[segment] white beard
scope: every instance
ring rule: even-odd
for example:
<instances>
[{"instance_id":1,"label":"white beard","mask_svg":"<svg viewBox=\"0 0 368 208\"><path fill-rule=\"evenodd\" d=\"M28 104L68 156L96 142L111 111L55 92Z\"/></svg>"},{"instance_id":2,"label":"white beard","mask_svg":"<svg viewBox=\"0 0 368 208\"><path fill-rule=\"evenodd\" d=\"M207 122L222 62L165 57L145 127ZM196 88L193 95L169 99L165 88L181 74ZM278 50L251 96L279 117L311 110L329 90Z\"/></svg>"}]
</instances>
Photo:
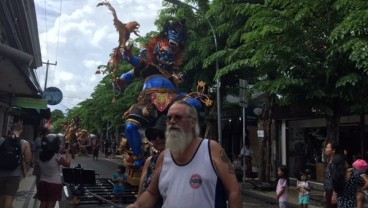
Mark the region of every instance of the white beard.
<instances>
[{"instance_id":1,"label":"white beard","mask_svg":"<svg viewBox=\"0 0 368 208\"><path fill-rule=\"evenodd\" d=\"M182 154L193 140L193 134L190 133L190 131L186 131L178 127L175 127L169 126L166 131L166 148L168 148L171 152L173 155Z\"/></svg>"}]
</instances>

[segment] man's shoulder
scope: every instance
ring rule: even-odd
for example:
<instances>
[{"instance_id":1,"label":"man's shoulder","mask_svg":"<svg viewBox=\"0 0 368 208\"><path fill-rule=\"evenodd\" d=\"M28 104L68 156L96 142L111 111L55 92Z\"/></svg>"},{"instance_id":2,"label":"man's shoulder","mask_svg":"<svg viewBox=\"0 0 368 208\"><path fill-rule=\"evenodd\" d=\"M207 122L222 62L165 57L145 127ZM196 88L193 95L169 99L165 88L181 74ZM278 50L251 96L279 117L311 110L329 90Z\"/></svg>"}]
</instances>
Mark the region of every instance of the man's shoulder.
<instances>
[{"instance_id":1,"label":"man's shoulder","mask_svg":"<svg viewBox=\"0 0 368 208\"><path fill-rule=\"evenodd\" d=\"M29 143L27 139L23 138L19 138L19 142L20 141L22 145L29 145Z\"/></svg>"},{"instance_id":2,"label":"man's shoulder","mask_svg":"<svg viewBox=\"0 0 368 208\"><path fill-rule=\"evenodd\" d=\"M29 142L25 139L20 139L21 146L23 151L27 151L31 152L31 147Z\"/></svg>"},{"instance_id":3,"label":"man's shoulder","mask_svg":"<svg viewBox=\"0 0 368 208\"><path fill-rule=\"evenodd\" d=\"M203 140L208 142L209 144L210 142L210 145L220 146L220 145L216 140L204 138Z\"/></svg>"}]
</instances>

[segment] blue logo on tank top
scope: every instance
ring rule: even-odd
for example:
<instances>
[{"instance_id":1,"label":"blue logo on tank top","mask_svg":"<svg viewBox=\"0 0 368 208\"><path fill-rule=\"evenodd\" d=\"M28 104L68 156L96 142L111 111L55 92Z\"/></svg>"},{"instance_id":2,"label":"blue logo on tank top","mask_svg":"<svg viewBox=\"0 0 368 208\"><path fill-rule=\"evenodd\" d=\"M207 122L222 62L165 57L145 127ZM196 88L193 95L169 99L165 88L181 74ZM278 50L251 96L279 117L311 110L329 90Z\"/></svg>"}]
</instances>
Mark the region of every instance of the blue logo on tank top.
<instances>
[{"instance_id":1,"label":"blue logo on tank top","mask_svg":"<svg viewBox=\"0 0 368 208\"><path fill-rule=\"evenodd\" d=\"M200 175L198 174L193 174L191 177L189 182L191 187L194 189L198 189L202 184L202 179Z\"/></svg>"}]
</instances>

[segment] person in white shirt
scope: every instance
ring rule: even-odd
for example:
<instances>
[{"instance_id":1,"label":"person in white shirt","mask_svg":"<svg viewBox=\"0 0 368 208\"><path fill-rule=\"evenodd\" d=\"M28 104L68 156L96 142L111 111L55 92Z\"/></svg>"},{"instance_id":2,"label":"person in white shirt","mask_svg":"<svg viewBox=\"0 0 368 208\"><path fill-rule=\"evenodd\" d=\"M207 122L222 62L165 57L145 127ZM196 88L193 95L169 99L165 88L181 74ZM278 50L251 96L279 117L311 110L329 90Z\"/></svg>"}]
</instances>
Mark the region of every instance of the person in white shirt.
<instances>
[{"instance_id":1,"label":"person in white shirt","mask_svg":"<svg viewBox=\"0 0 368 208\"><path fill-rule=\"evenodd\" d=\"M55 207L56 201L60 201L62 197L62 188L63 186L61 178L61 170L60 166L69 167L71 162L71 157L69 148L66 150L66 154L64 155L59 154L60 147L61 143L59 136L54 134L50 134L42 138L41 146L42 150L39 156L39 163L41 172L40 177L40 181L38 187L37 193L37 197L41 202L40 207L43 208Z\"/></svg>"},{"instance_id":2,"label":"person in white shirt","mask_svg":"<svg viewBox=\"0 0 368 208\"><path fill-rule=\"evenodd\" d=\"M252 160L253 150L250 148L248 143L246 143L244 147L241 149L240 156L245 158L246 172L246 176L248 177L252 177Z\"/></svg>"},{"instance_id":3,"label":"person in white shirt","mask_svg":"<svg viewBox=\"0 0 368 208\"><path fill-rule=\"evenodd\" d=\"M239 184L236 178L234 169L230 160L223 149L220 144L213 140L200 138L197 110L190 104L183 101L176 101L169 109L167 114L166 143L166 150L162 152L157 160L155 171L151 182L146 191L141 194L134 204L127 206L127 208L154 208L161 195L163 199L163 207L188 208L196 207L211 208L217 207L242 208L242 198Z\"/></svg>"},{"instance_id":4,"label":"person in white shirt","mask_svg":"<svg viewBox=\"0 0 368 208\"><path fill-rule=\"evenodd\" d=\"M308 182L308 177L306 173L307 172L301 172L300 176L300 180L297 181L297 188L299 195L299 204L300 204L302 208L307 208L310 203L310 195L311 185L309 181Z\"/></svg>"},{"instance_id":5,"label":"person in white shirt","mask_svg":"<svg viewBox=\"0 0 368 208\"><path fill-rule=\"evenodd\" d=\"M37 138L35 140L32 147L33 157L33 173L31 174L35 175L36 179L36 188L37 188L39 183L40 177L40 172L41 172L39 164L39 155L42 150L41 144L42 140L42 138L47 136L50 132L50 131L48 128L44 127L40 127L38 134L39 132L39 134ZM34 197L35 198L37 198L37 191Z\"/></svg>"}]
</instances>

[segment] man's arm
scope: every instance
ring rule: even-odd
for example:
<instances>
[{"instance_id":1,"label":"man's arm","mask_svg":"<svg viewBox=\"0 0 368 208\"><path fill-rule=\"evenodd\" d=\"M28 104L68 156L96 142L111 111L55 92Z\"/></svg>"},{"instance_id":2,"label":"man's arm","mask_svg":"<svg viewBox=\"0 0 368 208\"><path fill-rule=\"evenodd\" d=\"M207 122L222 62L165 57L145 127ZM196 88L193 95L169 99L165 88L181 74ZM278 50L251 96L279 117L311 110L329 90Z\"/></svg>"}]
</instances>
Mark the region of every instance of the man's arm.
<instances>
[{"instance_id":1,"label":"man's arm","mask_svg":"<svg viewBox=\"0 0 368 208\"><path fill-rule=\"evenodd\" d=\"M21 170L24 178L25 177L26 177L32 161L32 153L31 148L29 142L23 139L22 140L21 142L23 158L22 161Z\"/></svg>"},{"instance_id":2,"label":"man's arm","mask_svg":"<svg viewBox=\"0 0 368 208\"><path fill-rule=\"evenodd\" d=\"M143 192L143 187L144 181L146 177L149 164L152 158L152 156L151 156L147 158L143 167L143 168L140 180L138 192L138 198Z\"/></svg>"},{"instance_id":3,"label":"man's arm","mask_svg":"<svg viewBox=\"0 0 368 208\"><path fill-rule=\"evenodd\" d=\"M242 201L240 187L236 177L234 168L230 160L221 146L216 142L211 140L210 142L211 152L212 159L215 166L217 172L223 183L228 195L229 204L228 205L229 208L241 208L242 206Z\"/></svg>"},{"instance_id":4,"label":"man's arm","mask_svg":"<svg viewBox=\"0 0 368 208\"><path fill-rule=\"evenodd\" d=\"M159 176L161 171L163 160L164 151L163 153L162 151L157 160L153 177L146 191L143 192L138 198L135 202L136 203L127 206L126 208L153 208L157 203L159 199L160 195L159 188L158 189Z\"/></svg>"},{"instance_id":5,"label":"man's arm","mask_svg":"<svg viewBox=\"0 0 368 208\"><path fill-rule=\"evenodd\" d=\"M26 165L29 165L31 162L32 158L32 154L30 145L28 141L24 140L23 139L22 146L24 158L24 160L23 160Z\"/></svg>"}]
</instances>

